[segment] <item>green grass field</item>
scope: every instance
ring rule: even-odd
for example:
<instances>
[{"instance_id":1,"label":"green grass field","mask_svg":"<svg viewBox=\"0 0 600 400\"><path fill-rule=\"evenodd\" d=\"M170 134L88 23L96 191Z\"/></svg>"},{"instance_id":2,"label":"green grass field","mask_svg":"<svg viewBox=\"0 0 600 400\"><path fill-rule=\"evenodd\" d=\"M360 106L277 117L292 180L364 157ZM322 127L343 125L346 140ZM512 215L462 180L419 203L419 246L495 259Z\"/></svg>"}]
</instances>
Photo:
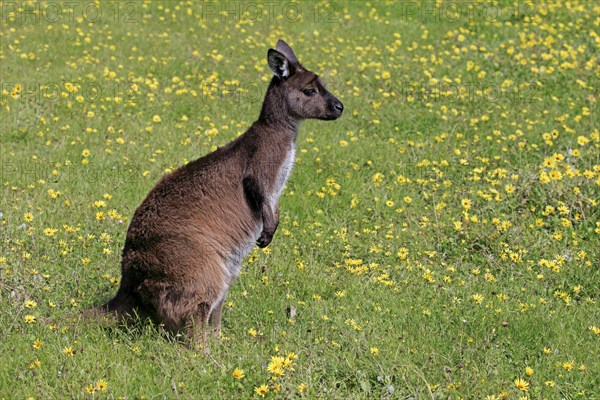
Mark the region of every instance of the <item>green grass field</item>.
<instances>
[{"instance_id":1,"label":"green grass field","mask_svg":"<svg viewBox=\"0 0 600 400\"><path fill-rule=\"evenodd\" d=\"M600 399L600 138L598 114L600 38L597 2L556 0L551 3L502 2L495 7L467 2L339 2L203 3L195 2L2 2L0 136L0 399L317 399ZM124 327L77 319L79 312L108 300L116 291L120 276L120 253L132 213L162 175L236 138L257 118L270 75L265 54L281 38L290 43L303 65L321 75L345 106L345 115L335 122L307 121L300 128L296 167L281 199L281 224L270 247L251 252L225 302L222 337L209 339L209 354L162 335L148 323Z\"/></svg>"}]
</instances>

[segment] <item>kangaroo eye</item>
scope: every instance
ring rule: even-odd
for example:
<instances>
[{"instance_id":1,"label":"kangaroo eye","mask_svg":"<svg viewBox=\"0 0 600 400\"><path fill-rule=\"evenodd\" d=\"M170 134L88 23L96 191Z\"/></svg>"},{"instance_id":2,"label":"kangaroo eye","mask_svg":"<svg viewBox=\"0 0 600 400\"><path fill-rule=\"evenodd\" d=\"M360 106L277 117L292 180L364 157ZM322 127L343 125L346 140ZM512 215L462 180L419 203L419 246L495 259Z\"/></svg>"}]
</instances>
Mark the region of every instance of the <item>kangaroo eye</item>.
<instances>
[{"instance_id":1,"label":"kangaroo eye","mask_svg":"<svg viewBox=\"0 0 600 400\"><path fill-rule=\"evenodd\" d=\"M315 95L317 93L315 89L307 89L302 92L305 94L305 95L310 97L311 96Z\"/></svg>"}]
</instances>

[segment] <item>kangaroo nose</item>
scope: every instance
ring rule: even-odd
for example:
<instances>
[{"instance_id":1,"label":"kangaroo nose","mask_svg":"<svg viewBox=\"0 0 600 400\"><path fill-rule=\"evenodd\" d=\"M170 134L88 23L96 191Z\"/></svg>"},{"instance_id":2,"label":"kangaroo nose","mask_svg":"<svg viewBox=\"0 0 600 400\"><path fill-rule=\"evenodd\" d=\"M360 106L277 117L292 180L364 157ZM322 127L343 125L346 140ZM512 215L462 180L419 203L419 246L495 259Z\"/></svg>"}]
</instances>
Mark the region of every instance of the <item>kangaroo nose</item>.
<instances>
[{"instance_id":1,"label":"kangaroo nose","mask_svg":"<svg viewBox=\"0 0 600 400\"><path fill-rule=\"evenodd\" d=\"M342 103L341 102L337 102L334 106L335 109L341 113L343 111L344 107Z\"/></svg>"}]
</instances>

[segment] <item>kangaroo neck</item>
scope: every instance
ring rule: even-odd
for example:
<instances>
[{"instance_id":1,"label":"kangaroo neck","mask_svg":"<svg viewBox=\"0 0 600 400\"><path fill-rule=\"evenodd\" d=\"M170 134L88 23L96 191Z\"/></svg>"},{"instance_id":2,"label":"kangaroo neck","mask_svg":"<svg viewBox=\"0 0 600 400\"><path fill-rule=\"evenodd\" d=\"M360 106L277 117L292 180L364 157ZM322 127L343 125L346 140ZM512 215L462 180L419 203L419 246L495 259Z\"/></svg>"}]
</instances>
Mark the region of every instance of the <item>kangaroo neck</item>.
<instances>
[{"instance_id":1,"label":"kangaroo neck","mask_svg":"<svg viewBox=\"0 0 600 400\"><path fill-rule=\"evenodd\" d=\"M292 136L295 143L297 137L300 124L302 120L294 116L290 111L278 78L274 77L271 81L263 102L261 112L257 122L279 131L284 131Z\"/></svg>"}]
</instances>

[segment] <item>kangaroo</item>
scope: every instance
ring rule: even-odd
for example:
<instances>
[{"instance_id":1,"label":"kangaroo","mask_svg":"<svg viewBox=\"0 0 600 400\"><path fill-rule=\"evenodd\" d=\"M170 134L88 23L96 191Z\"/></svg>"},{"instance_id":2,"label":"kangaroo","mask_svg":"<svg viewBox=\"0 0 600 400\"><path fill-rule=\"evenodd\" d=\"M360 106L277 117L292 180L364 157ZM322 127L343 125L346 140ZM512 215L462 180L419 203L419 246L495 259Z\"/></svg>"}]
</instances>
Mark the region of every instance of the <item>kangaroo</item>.
<instances>
[{"instance_id":1,"label":"kangaroo","mask_svg":"<svg viewBox=\"0 0 600 400\"><path fill-rule=\"evenodd\" d=\"M273 74L258 118L245 133L225 146L178 169L162 178L136 210L129 226L122 254L120 286L114 298L101 307L102 311L114 313L122 319L135 314L149 318L174 333L183 333L192 345L203 343L206 327L211 326L220 333L222 307L231 284L239 274L242 261L255 245L266 248L271 242L279 223L279 198L291 172L295 159L295 145L300 123L305 119L335 120L343 114L343 104L326 89L320 77L302 66L291 48L279 39L276 49L269 49L267 55L268 65Z\"/></svg>"}]
</instances>

